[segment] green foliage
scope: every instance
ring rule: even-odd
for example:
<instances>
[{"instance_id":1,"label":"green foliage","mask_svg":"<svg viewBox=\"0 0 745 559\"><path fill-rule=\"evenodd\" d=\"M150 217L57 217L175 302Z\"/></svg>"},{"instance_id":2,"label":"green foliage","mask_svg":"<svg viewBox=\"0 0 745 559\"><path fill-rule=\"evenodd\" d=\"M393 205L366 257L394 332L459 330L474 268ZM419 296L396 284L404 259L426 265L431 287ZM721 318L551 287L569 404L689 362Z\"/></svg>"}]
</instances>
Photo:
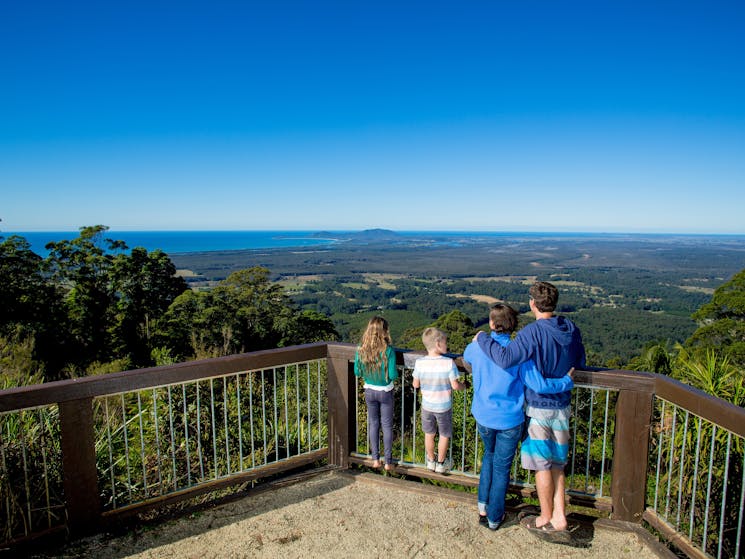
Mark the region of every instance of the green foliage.
<instances>
[{"instance_id":1,"label":"green foliage","mask_svg":"<svg viewBox=\"0 0 745 559\"><path fill-rule=\"evenodd\" d=\"M625 367L630 370L650 372L666 375L670 375L672 373L675 354L670 347L670 342L664 343L652 343L645 346L640 355L632 359Z\"/></svg>"},{"instance_id":2,"label":"green foliage","mask_svg":"<svg viewBox=\"0 0 745 559\"><path fill-rule=\"evenodd\" d=\"M410 349L421 350L425 349L421 337L423 330L427 327L434 327L444 331L448 336L448 351L451 353L462 353L473 338L475 331L473 324L469 317L460 311L455 310L443 315L433 322L421 328L412 328L405 331L401 336L400 340L401 346Z\"/></svg>"},{"instance_id":3,"label":"green foliage","mask_svg":"<svg viewBox=\"0 0 745 559\"><path fill-rule=\"evenodd\" d=\"M44 261L29 251L26 242L4 243L4 273L11 277L26 276L34 281L24 283L26 294L11 289L11 296L20 302L33 301L43 312L35 312L31 306L11 317L13 324L26 325L34 333L38 357L46 366L48 379L63 378L76 370L107 370L122 366L139 367L151 365L152 335L153 326L178 294L187 289L185 282L175 274L175 268L167 256L159 250L149 254L144 248L135 248L128 254L125 242L105 238L108 226L81 227L78 238L48 244L49 255Z\"/></svg>"},{"instance_id":4,"label":"green foliage","mask_svg":"<svg viewBox=\"0 0 745 559\"><path fill-rule=\"evenodd\" d=\"M616 366L629 361L634 357L641 354L643 348L651 342L657 343L663 337L676 343L684 340L696 329L693 321L687 318L626 308L597 307L568 315L581 330L583 341L588 351L588 355L598 355L597 359L591 360L594 366L610 366L615 362Z\"/></svg>"},{"instance_id":5,"label":"green foliage","mask_svg":"<svg viewBox=\"0 0 745 559\"><path fill-rule=\"evenodd\" d=\"M712 297L710 302L702 306L693 316L695 320L703 322L727 318L731 318L741 320L745 319L745 269L736 274L728 281L716 289Z\"/></svg>"},{"instance_id":6,"label":"green foliage","mask_svg":"<svg viewBox=\"0 0 745 559\"><path fill-rule=\"evenodd\" d=\"M413 350L425 350L425 347L421 337L424 329L432 325L431 323L422 327L410 328L403 332L399 339L400 347L401 347Z\"/></svg>"},{"instance_id":7,"label":"green foliage","mask_svg":"<svg viewBox=\"0 0 745 559\"><path fill-rule=\"evenodd\" d=\"M203 292L185 292L175 298L159 323L157 338L159 346L170 348L175 356L181 359L196 357L218 356L316 341L337 339L338 335L331 320L316 311L297 311L279 284L269 281L269 270L260 266L232 273L226 280L217 284L212 290Z\"/></svg>"},{"instance_id":8,"label":"green foliage","mask_svg":"<svg viewBox=\"0 0 745 559\"><path fill-rule=\"evenodd\" d=\"M170 349L165 347L155 347L151 352L151 358L156 366L161 366L170 365L178 362L172 357Z\"/></svg>"},{"instance_id":9,"label":"green foliage","mask_svg":"<svg viewBox=\"0 0 745 559\"><path fill-rule=\"evenodd\" d=\"M742 270L716 289L710 301L693 314L693 318L699 323L699 327L685 343L687 349L695 353L704 353L708 350L715 350L728 356L733 363L741 368L745 367L745 270Z\"/></svg>"},{"instance_id":10,"label":"green foliage","mask_svg":"<svg viewBox=\"0 0 745 559\"><path fill-rule=\"evenodd\" d=\"M275 322L275 326L283 334L278 344L281 347L323 341L337 341L339 336L333 323L329 317L313 310L305 310L295 313L283 313Z\"/></svg>"},{"instance_id":11,"label":"green foliage","mask_svg":"<svg viewBox=\"0 0 745 559\"><path fill-rule=\"evenodd\" d=\"M732 363L728 355L723 355L711 349L694 353L689 352L685 347L677 345L678 354L673 372L674 377L707 393L718 397L740 406L745 405L745 374L741 368Z\"/></svg>"},{"instance_id":12,"label":"green foliage","mask_svg":"<svg viewBox=\"0 0 745 559\"><path fill-rule=\"evenodd\" d=\"M467 315L460 311L454 310L440 317L435 321L434 326L446 332L448 336L448 351L452 353L463 353L466 347L471 341L475 333L474 326L471 320Z\"/></svg>"},{"instance_id":13,"label":"green foliage","mask_svg":"<svg viewBox=\"0 0 745 559\"><path fill-rule=\"evenodd\" d=\"M65 240L48 244L49 255L45 262L45 267L52 279L60 288L66 290L64 299L68 324L67 330L70 334L74 353L78 355L78 361L85 365L94 361L106 361L111 354L111 340L108 332L112 325L115 305L115 294L109 274L114 258L113 252L126 249L126 245L120 241L115 241L103 237L109 227L99 225L81 228L79 237L72 240Z\"/></svg>"},{"instance_id":14,"label":"green foliage","mask_svg":"<svg viewBox=\"0 0 745 559\"><path fill-rule=\"evenodd\" d=\"M703 292L681 288L678 284L684 281L670 272L627 270L566 269L566 273L548 275L547 280L556 282L561 292L557 311L572 318L581 328L590 363L597 366L621 366L640 353L646 344L668 338L672 343L682 342L695 331L695 323L689 317L698 305L705 303L707 298ZM410 328L421 329L454 310L465 314L477 328L488 323L489 297L506 302L522 313L528 312L527 291L533 277L518 275L497 280L487 278L467 279L453 275L446 277L387 277L384 290L374 280L358 275L329 276L322 280L307 283L302 290L293 292L293 299L304 308L331 314L343 340L354 342L361 328L347 325L354 321L347 318L357 313L369 317L371 313L382 314L399 311L412 314L396 315L410 323L413 316L417 317L415 324L406 324L399 330L404 334L394 340L397 346L421 349L417 336ZM443 271L453 267L443 263Z\"/></svg>"},{"instance_id":15,"label":"green foliage","mask_svg":"<svg viewBox=\"0 0 745 559\"><path fill-rule=\"evenodd\" d=\"M669 343L649 344L640 356L633 359L626 367L632 370L645 371L668 375L709 394L723 399L740 406L745 405L745 375L740 367L734 364L730 356L711 349L693 351L678 343L672 349Z\"/></svg>"},{"instance_id":16,"label":"green foliage","mask_svg":"<svg viewBox=\"0 0 745 559\"><path fill-rule=\"evenodd\" d=\"M34 342L32 337L23 335L22 329L18 328L15 332L7 336L0 336L0 389L37 384L43 382L42 366L34 358Z\"/></svg>"},{"instance_id":17,"label":"green foliage","mask_svg":"<svg viewBox=\"0 0 745 559\"><path fill-rule=\"evenodd\" d=\"M31 338L33 350L33 360L38 362L40 368L44 370L46 379L54 380L57 372L65 362L66 329L59 327L66 322L61 292L49 281L44 272L42 259L30 250L30 244L22 237L12 236L0 244L0 335L5 335L17 340L19 336ZM33 376L36 372L36 365L26 373Z\"/></svg>"},{"instance_id":18,"label":"green foliage","mask_svg":"<svg viewBox=\"0 0 745 559\"><path fill-rule=\"evenodd\" d=\"M0 293L3 312L0 316L0 336L5 336L5 345L18 346L19 356L27 355L21 349L28 347L32 353L25 362L28 369L21 374L16 366L7 365L11 377L31 377L42 370L46 380L79 376L81 372L96 374L198 357L207 357L339 338L334 324L327 316L312 309L298 310L279 285L271 281L267 268L255 267L237 271L208 291L192 292L177 273L171 259L160 250L150 252L139 246L128 252L126 243L106 238L107 226L81 227L78 238L48 244L49 256L43 260L31 250L26 240L14 235L0 244L0 274L4 287Z\"/></svg>"},{"instance_id":19,"label":"green foliage","mask_svg":"<svg viewBox=\"0 0 745 559\"><path fill-rule=\"evenodd\" d=\"M103 363L99 362L94 362L88 365L85 371L85 376L92 376L124 371L133 368L129 358L123 358L121 359L115 360Z\"/></svg>"},{"instance_id":20,"label":"green foliage","mask_svg":"<svg viewBox=\"0 0 745 559\"><path fill-rule=\"evenodd\" d=\"M135 366L146 366L151 364L152 341L158 318L162 316L176 297L188 289L184 280L176 275L176 269L166 254L159 250L148 253L144 248L136 247L128 254L119 254L113 260L110 272L110 279L115 295L115 314L110 329L114 354L127 356Z\"/></svg>"},{"instance_id":21,"label":"green foliage","mask_svg":"<svg viewBox=\"0 0 745 559\"><path fill-rule=\"evenodd\" d=\"M41 258L30 250L30 244L24 239L17 236L12 236L0 244L0 277L2 281L2 289L0 289L0 307L3 311L0 320L0 328L13 328L15 324L31 325L43 318L43 305L48 295L44 278L41 272Z\"/></svg>"},{"instance_id":22,"label":"green foliage","mask_svg":"<svg viewBox=\"0 0 745 559\"><path fill-rule=\"evenodd\" d=\"M379 315L385 318L389 323L394 346L402 348L414 349L406 344L406 339L402 336L408 328L421 328L418 335L421 335L421 331L430 321L427 317L416 311L393 309L385 309L378 311L371 311L348 314L334 314L332 319L343 341L358 343L370 318L375 315Z\"/></svg>"},{"instance_id":23,"label":"green foliage","mask_svg":"<svg viewBox=\"0 0 745 559\"><path fill-rule=\"evenodd\" d=\"M42 532L52 527L65 525L65 501L62 476L62 459L58 407L55 405L0 414L0 429L2 460L2 474L0 478L0 500L4 503L2 518L2 533L0 537L4 544L16 538L22 538L34 532Z\"/></svg>"}]
</instances>

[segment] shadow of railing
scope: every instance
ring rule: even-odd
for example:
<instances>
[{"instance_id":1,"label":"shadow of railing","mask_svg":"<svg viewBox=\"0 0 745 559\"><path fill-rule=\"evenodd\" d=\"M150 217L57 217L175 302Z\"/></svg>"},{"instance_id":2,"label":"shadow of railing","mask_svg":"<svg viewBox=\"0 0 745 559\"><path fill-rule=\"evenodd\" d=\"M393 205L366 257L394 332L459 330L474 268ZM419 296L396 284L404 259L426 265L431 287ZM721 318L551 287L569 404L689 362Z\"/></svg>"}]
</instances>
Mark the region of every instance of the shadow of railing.
<instances>
[{"instance_id":1,"label":"shadow of railing","mask_svg":"<svg viewBox=\"0 0 745 559\"><path fill-rule=\"evenodd\" d=\"M64 530L75 536L100 530L126 516L324 461L333 466L370 465L362 388L352 373L355 346L341 343L318 343L0 391L0 539L8 547ZM570 503L597 509L617 520L644 523L689 556L740 557L743 522L745 410L660 375L616 370L576 371L567 493ZM417 400L410 383L413 352L397 351L401 379L397 386L394 459L397 473L470 487L477 486L481 452L470 409L470 391L454 394L453 473L443 477L424 468L423 439L417 424ZM511 490L524 496L534 495L533 480L515 464Z\"/></svg>"}]
</instances>

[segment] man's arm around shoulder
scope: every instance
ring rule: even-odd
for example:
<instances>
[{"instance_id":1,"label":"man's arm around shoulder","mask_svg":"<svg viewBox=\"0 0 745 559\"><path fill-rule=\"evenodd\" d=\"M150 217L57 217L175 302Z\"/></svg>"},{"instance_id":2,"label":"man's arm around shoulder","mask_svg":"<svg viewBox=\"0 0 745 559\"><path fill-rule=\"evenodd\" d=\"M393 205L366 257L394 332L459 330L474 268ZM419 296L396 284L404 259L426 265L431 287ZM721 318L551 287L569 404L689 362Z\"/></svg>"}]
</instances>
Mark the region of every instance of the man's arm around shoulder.
<instances>
[{"instance_id":1,"label":"man's arm around shoulder","mask_svg":"<svg viewBox=\"0 0 745 559\"><path fill-rule=\"evenodd\" d=\"M529 359L531 356L520 337L520 332L517 336L510 344L505 347L502 346L490 336L479 332L474 338L483 352L493 361L499 366L505 369L521 363Z\"/></svg>"}]
</instances>

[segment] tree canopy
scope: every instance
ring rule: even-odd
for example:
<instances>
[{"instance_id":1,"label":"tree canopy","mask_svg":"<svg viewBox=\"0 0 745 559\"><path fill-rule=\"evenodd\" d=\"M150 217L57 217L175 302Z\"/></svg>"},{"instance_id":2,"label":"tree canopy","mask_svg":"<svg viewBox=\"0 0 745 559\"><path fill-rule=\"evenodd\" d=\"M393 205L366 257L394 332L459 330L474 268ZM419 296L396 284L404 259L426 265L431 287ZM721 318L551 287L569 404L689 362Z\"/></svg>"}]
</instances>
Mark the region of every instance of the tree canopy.
<instances>
[{"instance_id":1,"label":"tree canopy","mask_svg":"<svg viewBox=\"0 0 745 559\"><path fill-rule=\"evenodd\" d=\"M14 384L22 383L23 369L27 369L26 377L54 380L78 375L143 367L199 357L214 356L338 338L333 322L322 313L297 308L279 284L271 281L268 268L254 267L235 272L208 291L192 291L177 271L169 256L160 250L149 252L140 246L130 250L125 243L107 237L108 226L96 225L81 228L77 238L47 244L49 255L43 259L32 251L28 242L20 236L12 236L0 243L0 310L0 348L4 374Z\"/></svg>"},{"instance_id":2,"label":"tree canopy","mask_svg":"<svg viewBox=\"0 0 745 559\"><path fill-rule=\"evenodd\" d=\"M473 323L469 317L464 313L458 310L454 310L439 317L428 326L437 328L443 331L447 334L448 352L453 353L462 353L467 345L472 339L475 332ZM421 338L424 328L411 328L406 330L401 336L399 341L402 346L411 349L425 349Z\"/></svg>"},{"instance_id":3,"label":"tree canopy","mask_svg":"<svg viewBox=\"0 0 745 559\"><path fill-rule=\"evenodd\" d=\"M693 318L697 321L699 327L684 344L687 349L694 353L704 353L708 350L714 350L727 356L732 363L741 368L745 367L745 270L742 270L716 289L710 301L693 314Z\"/></svg>"}]
</instances>

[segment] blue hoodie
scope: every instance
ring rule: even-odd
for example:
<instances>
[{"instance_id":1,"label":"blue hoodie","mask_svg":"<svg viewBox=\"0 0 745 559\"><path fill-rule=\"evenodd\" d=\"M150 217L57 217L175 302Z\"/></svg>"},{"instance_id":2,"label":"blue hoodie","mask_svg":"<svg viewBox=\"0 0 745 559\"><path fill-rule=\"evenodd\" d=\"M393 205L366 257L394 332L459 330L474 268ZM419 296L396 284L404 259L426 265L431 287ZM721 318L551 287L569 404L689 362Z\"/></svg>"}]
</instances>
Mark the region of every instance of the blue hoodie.
<instances>
[{"instance_id":1,"label":"blue hoodie","mask_svg":"<svg viewBox=\"0 0 745 559\"><path fill-rule=\"evenodd\" d=\"M531 361L505 369L498 366L480 349L478 343L472 342L466 348L462 358L472 366L473 384L473 398L471 413L479 424L492 429L505 430L520 425L524 419L523 403L526 386L540 393L554 393L572 390L573 380L566 375L558 379L545 379ZM503 347L510 345L510 336L505 333L492 332L490 337Z\"/></svg>"},{"instance_id":2,"label":"blue hoodie","mask_svg":"<svg viewBox=\"0 0 745 559\"><path fill-rule=\"evenodd\" d=\"M559 378L565 375L572 367L581 368L585 367L585 351L579 329L568 319L562 316L554 316L549 318L539 319L520 330L513 341L506 348L489 336L479 335L478 344L486 355L502 368L510 368L531 359L545 378ZM528 405L540 408L563 408L569 405L571 400L571 391L562 392L557 394L539 394L528 387L525 395Z\"/></svg>"}]
</instances>

